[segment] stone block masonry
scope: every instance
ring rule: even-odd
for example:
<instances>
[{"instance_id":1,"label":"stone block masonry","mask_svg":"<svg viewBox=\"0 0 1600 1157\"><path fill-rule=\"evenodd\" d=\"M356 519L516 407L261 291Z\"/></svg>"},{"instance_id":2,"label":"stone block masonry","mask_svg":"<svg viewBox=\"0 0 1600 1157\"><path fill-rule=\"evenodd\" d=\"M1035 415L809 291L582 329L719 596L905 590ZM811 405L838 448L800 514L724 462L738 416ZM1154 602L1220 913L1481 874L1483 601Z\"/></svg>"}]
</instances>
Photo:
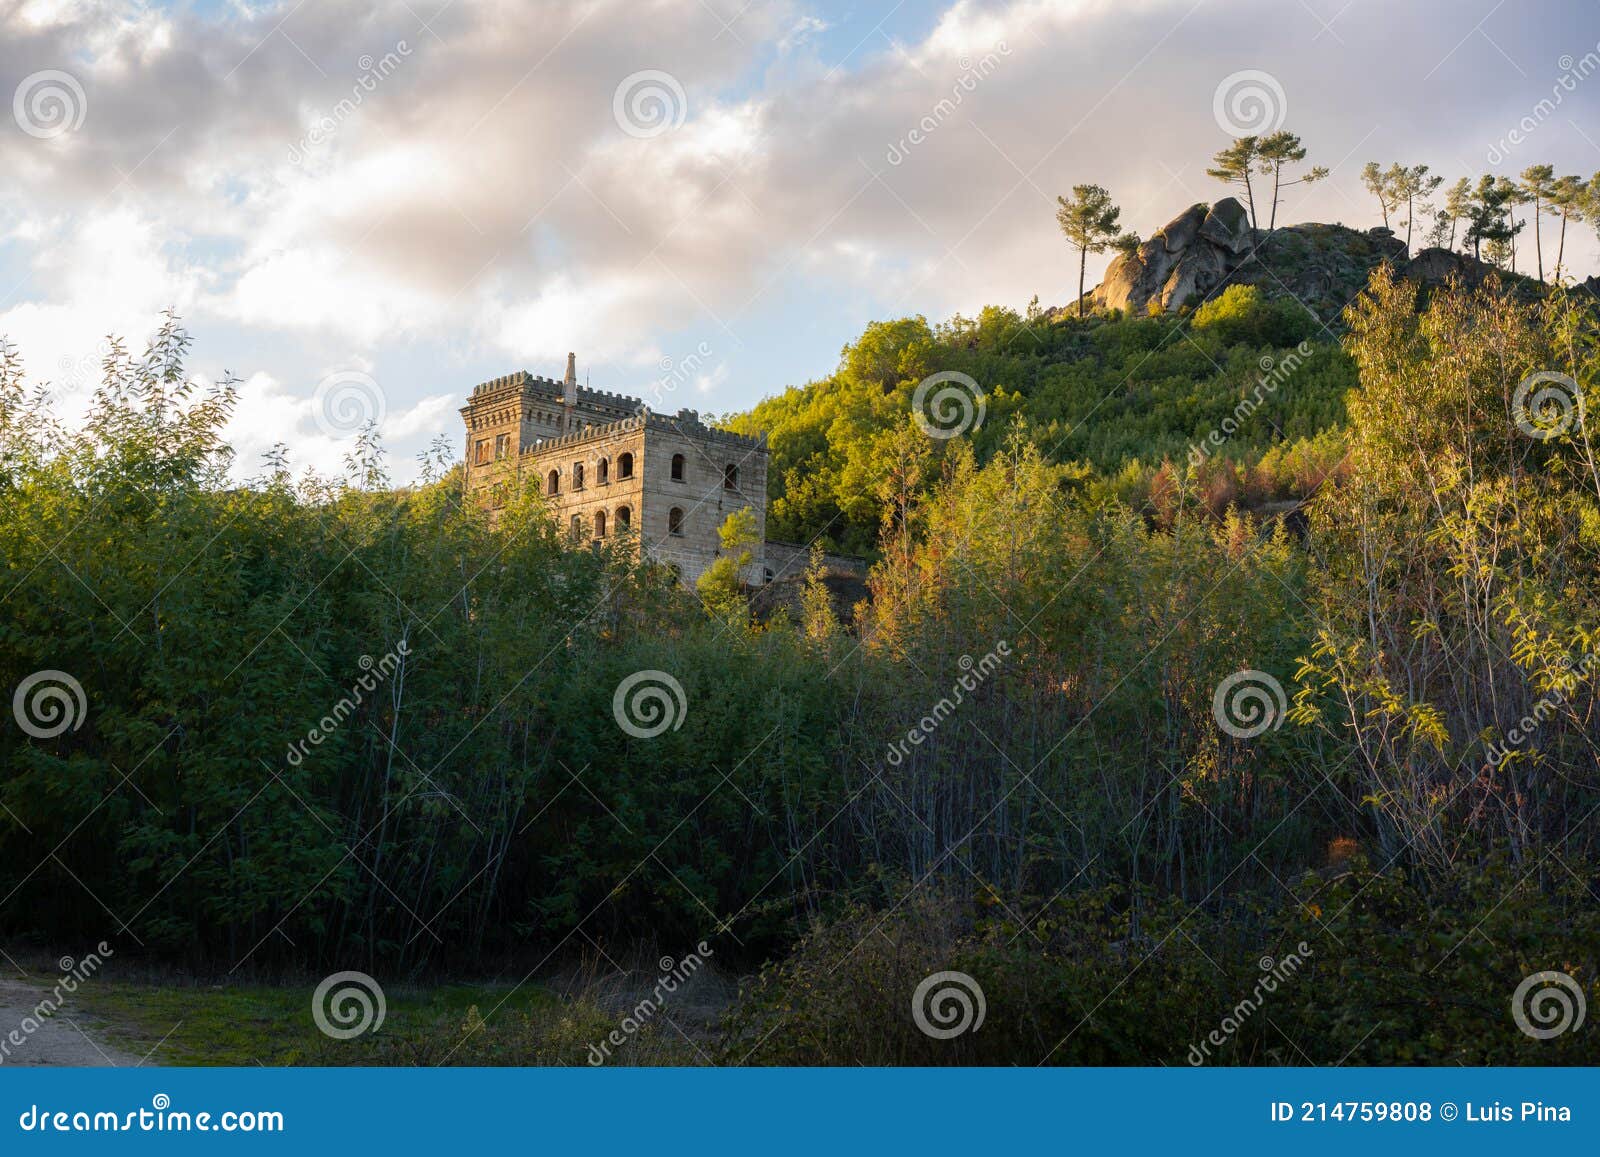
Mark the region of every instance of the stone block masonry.
<instances>
[{"instance_id":1,"label":"stone block masonry","mask_svg":"<svg viewBox=\"0 0 1600 1157\"><path fill-rule=\"evenodd\" d=\"M491 509L502 505L509 485L535 479L555 519L579 542L620 538L647 556L673 568L691 586L719 555L721 526L734 510L751 509L760 539L765 538L768 453L764 437L747 437L704 425L694 411L683 409L675 415L654 414L639 399L577 385L575 355L569 355L566 373L559 381L519 371L477 385L461 412L466 428L466 486ZM744 576L752 586L770 581L763 540Z\"/></svg>"}]
</instances>

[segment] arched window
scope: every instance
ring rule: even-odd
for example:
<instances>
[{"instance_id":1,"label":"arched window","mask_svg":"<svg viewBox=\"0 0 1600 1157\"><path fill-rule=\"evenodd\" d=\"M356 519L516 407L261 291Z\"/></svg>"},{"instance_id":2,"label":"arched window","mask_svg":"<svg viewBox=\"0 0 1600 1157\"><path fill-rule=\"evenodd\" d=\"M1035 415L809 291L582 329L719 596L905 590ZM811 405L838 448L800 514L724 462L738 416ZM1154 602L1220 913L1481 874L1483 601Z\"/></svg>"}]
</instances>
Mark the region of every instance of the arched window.
<instances>
[{"instance_id":1,"label":"arched window","mask_svg":"<svg viewBox=\"0 0 1600 1157\"><path fill-rule=\"evenodd\" d=\"M606 534L606 515L604 510L595 511L594 520L595 538L603 538Z\"/></svg>"},{"instance_id":2,"label":"arched window","mask_svg":"<svg viewBox=\"0 0 1600 1157\"><path fill-rule=\"evenodd\" d=\"M559 471L556 469L551 469L547 478L547 494L552 495L558 494L560 489Z\"/></svg>"},{"instance_id":3,"label":"arched window","mask_svg":"<svg viewBox=\"0 0 1600 1157\"><path fill-rule=\"evenodd\" d=\"M617 533L623 533L630 529L631 523L631 509L627 506L620 506L615 513L615 529Z\"/></svg>"},{"instance_id":4,"label":"arched window","mask_svg":"<svg viewBox=\"0 0 1600 1157\"><path fill-rule=\"evenodd\" d=\"M603 457L599 459L597 466L597 483L601 485L606 485L609 481L609 460Z\"/></svg>"},{"instance_id":5,"label":"arched window","mask_svg":"<svg viewBox=\"0 0 1600 1157\"><path fill-rule=\"evenodd\" d=\"M576 537L582 534L581 516L577 514L572 514L570 521L570 531Z\"/></svg>"},{"instance_id":6,"label":"arched window","mask_svg":"<svg viewBox=\"0 0 1600 1157\"><path fill-rule=\"evenodd\" d=\"M572 477L572 489L577 490L583 489L584 483L584 465L580 461L573 464L571 475Z\"/></svg>"},{"instance_id":7,"label":"arched window","mask_svg":"<svg viewBox=\"0 0 1600 1157\"><path fill-rule=\"evenodd\" d=\"M726 464L724 471L724 489L736 489L738 485L738 467L734 464Z\"/></svg>"},{"instance_id":8,"label":"arched window","mask_svg":"<svg viewBox=\"0 0 1600 1157\"><path fill-rule=\"evenodd\" d=\"M671 461L671 480L681 482L685 480L685 458L683 454L673 454Z\"/></svg>"},{"instance_id":9,"label":"arched window","mask_svg":"<svg viewBox=\"0 0 1600 1157\"><path fill-rule=\"evenodd\" d=\"M620 479L630 479L633 475L634 458L632 454L628 452L623 452L618 459L618 475Z\"/></svg>"},{"instance_id":10,"label":"arched window","mask_svg":"<svg viewBox=\"0 0 1600 1157\"><path fill-rule=\"evenodd\" d=\"M683 535L683 523L684 513L681 508L674 507L669 510L668 523L669 534L679 536Z\"/></svg>"}]
</instances>

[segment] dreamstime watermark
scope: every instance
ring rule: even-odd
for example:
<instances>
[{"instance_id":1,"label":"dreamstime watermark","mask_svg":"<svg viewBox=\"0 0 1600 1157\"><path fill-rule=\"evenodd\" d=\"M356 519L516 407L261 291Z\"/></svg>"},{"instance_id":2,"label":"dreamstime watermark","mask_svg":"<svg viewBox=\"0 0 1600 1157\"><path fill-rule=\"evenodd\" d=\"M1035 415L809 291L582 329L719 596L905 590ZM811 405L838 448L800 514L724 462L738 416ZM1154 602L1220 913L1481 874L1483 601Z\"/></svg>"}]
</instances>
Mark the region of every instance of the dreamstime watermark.
<instances>
[{"instance_id":1,"label":"dreamstime watermark","mask_svg":"<svg viewBox=\"0 0 1600 1157\"><path fill-rule=\"evenodd\" d=\"M680 128L687 116L687 97L682 84L671 74L661 70L647 69L628 74L618 85L613 94L613 114L615 122L627 135L640 139L652 138Z\"/></svg>"},{"instance_id":2,"label":"dreamstime watermark","mask_svg":"<svg viewBox=\"0 0 1600 1157\"><path fill-rule=\"evenodd\" d=\"M14 91L12 106L14 120L24 133L38 139L55 139L82 127L87 113L87 97L81 84L72 74L56 69L47 69L34 72L23 78Z\"/></svg>"},{"instance_id":3,"label":"dreamstime watermark","mask_svg":"<svg viewBox=\"0 0 1600 1157\"><path fill-rule=\"evenodd\" d=\"M980 1030L986 1017L986 998L977 980L968 974L957 971L942 971L931 974L919 983L911 998L911 1016L918 1029L931 1038L941 1040L953 1039L967 1032Z\"/></svg>"},{"instance_id":4,"label":"dreamstime watermark","mask_svg":"<svg viewBox=\"0 0 1600 1157\"><path fill-rule=\"evenodd\" d=\"M986 412L986 402L982 389L974 378L960 371L941 371L925 378L915 388L910 402L914 418L926 435L939 440L947 440L981 428Z\"/></svg>"},{"instance_id":5,"label":"dreamstime watermark","mask_svg":"<svg viewBox=\"0 0 1600 1157\"><path fill-rule=\"evenodd\" d=\"M386 398L382 389L371 375L361 371L347 370L329 374L318 383L313 398L313 419L318 428L335 439L357 432L369 424L381 424L386 414Z\"/></svg>"},{"instance_id":6,"label":"dreamstime watermark","mask_svg":"<svg viewBox=\"0 0 1600 1157\"><path fill-rule=\"evenodd\" d=\"M101 338L93 353L78 356L62 355L57 362L58 376L51 380L52 396L56 398L69 398L87 391L104 369L106 360L113 352L113 347L109 339Z\"/></svg>"},{"instance_id":7,"label":"dreamstime watermark","mask_svg":"<svg viewBox=\"0 0 1600 1157\"><path fill-rule=\"evenodd\" d=\"M928 713L922 716L915 727L908 729L903 738L896 738L889 746L886 759L890 765L898 767L909 756L911 747L921 745L965 701L966 695L974 692L1001 664L1001 660L1012 655L1011 646L1007 640L1000 640L992 650L975 662L969 655L962 655L958 663L963 672L952 686L949 694L941 698Z\"/></svg>"},{"instance_id":8,"label":"dreamstime watermark","mask_svg":"<svg viewBox=\"0 0 1600 1157\"><path fill-rule=\"evenodd\" d=\"M352 85L350 95L341 99L328 112L320 112L312 118L311 125L298 141L290 147L288 157L291 164L301 165L313 150L325 143L335 135L340 125L356 113L368 96L376 91L380 83L394 73L413 51L406 40L400 39L392 50L376 60L369 53L359 56L357 63L360 74Z\"/></svg>"},{"instance_id":9,"label":"dreamstime watermark","mask_svg":"<svg viewBox=\"0 0 1600 1157\"><path fill-rule=\"evenodd\" d=\"M1294 350L1277 359L1270 355L1264 355L1259 362L1261 373L1253 390L1236 404L1231 414L1199 442L1192 443L1189 449L1189 461L1191 465L1198 465L1230 439L1263 404L1266 399L1275 393L1299 368L1313 351L1309 341L1302 341Z\"/></svg>"},{"instance_id":10,"label":"dreamstime watermark","mask_svg":"<svg viewBox=\"0 0 1600 1157\"><path fill-rule=\"evenodd\" d=\"M705 966L707 958L713 955L713 951L705 941L700 941L694 950L675 962L669 955L658 961L659 975L653 991L625 1014L616 1029L611 1030L599 1043L590 1043L587 1062L592 1066L602 1065L611 1056L613 1049L620 1049L642 1030L662 1009L673 994Z\"/></svg>"},{"instance_id":11,"label":"dreamstime watermark","mask_svg":"<svg viewBox=\"0 0 1600 1157\"><path fill-rule=\"evenodd\" d=\"M1215 721L1222 730L1235 738L1249 739L1271 730L1280 729L1287 711L1286 696L1281 683L1270 673L1247 668L1228 676L1220 682L1214 692L1212 710Z\"/></svg>"},{"instance_id":12,"label":"dreamstime watermark","mask_svg":"<svg viewBox=\"0 0 1600 1157\"><path fill-rule=\"evenodd\" d=\"M642 739L653 738L670 729L675 731L682 727L687 711L687 699L681 683L669 673L660 670L648 669L633 673L622 680L615 690L612 704L613 716L619 727L630 736Z\"/></svg>"},{"instance_id":13,"label":"dreamstime watermark","mask_svg":"<svg viewBox=\"0 0 1600 1157\"><path fill-rule=\"evenodd\" d=\"M1569 673L1574 681L1572 688L1557 687L1541 696L1525 714L1505 734L1504 742L1497 745L1493 742L1487 743L1488 755L1487 768L1498 768L1542 727L1570 697L1572 690L1581 683L1590 679L1600 664L1600 654L1588 652L1577 665L1565 660Z\"/></svg>"},{"instance_id":14,"label":"dreamstime watermark","mask_svg":"<svg viewBox=\"0 0 1600 1157\"><path fill-rule=\"evenodd\" d=\"M1581 1028L1586 1014L1586 999L1582 986L1571 976L1561 971L1542 971L1524 978L1513 994L1510 1007L1514 1023L1525 1035L1538 1040L1547 1040Z\"/></svg>"},{"instance_id":15,"label":"dreamstime watermark","mask_svg":"<svg viewBox=\"0 0 1600 1157\"><path fill-rule=\"evenodd\" d=\"M1213 92L1213 114L1217 125L1227 134L1234 137L1267 135L1281 128L1287 116L1287 98L1282 84L1271 74L1261 70L1250 69L1235 72L1224 78Z\"/></svg>"},{"instance_id":16,"label":"dreamstime watermark","mask_svg":"<svg viewBox=\"0 0 1600 1157\"><path fill-rule=\"evenodd\" d=\"M1222 1048L1234 1037L1244 1024L1263 1005L1265 997L1277 991L1280 985L1291 979L1303 969L1307 958L1314 954L1308 943L1302 940L1294 950L1278 961L1266 955L1258 961L1258 967L1262 974L1249 995L1236 1004L1222 1020L1218 1028L1211 1030L1203 1041L1191 1045L1186 1058L1192 1066L1200 1066L1211 1058L1212 1050Z\"/></svg>"},{"instance_id":17,"label":"dreamstime watermark","mask_svg":"<svg viewBox=\"0 0 1600 1157\"><path fill-rule=\"evenodd\" d=\"M349 1040L380 1029L386 1016L386 997L377 979L363 972L350 970L335 973L323 979L314 990L311 1003L312 1019L320 1031L334 1040Z\"/></svg>"},{"instance_id":18,"label":"dreamstime watermark","mask_svg":"<svg viewBox=\"0 0 1600 1157\"><path fill-rule=\"evenodd\" d=\"M19 1115L18 1124L22 1132L89 1133L114 1132L170 1133L207 1132L242 1133L265 1132L282 1133L285 1129L284 1113L273 1110L227 1110L219 1113L171 1109L171 1096L157 1092L151 1099L151 1107L122 1112L103 1110L55 1110L33 1103Z\"/></svg>"},{"instance_id":19,"label":"dreamstime watermark","mask_svg":"<svg viewBox=\"0 0 1600 1157\"><path fill-rule=\"evenodd\" d=\"M967 95L975 91L980 83L997 69L1001 58L1010 56L1010 50L1005 40L1000 40L993 51L987 53L976 62L963 55L957 62L961 72L951 89L950 95L942 98L900 140L889 145L886 154L886 161L896 167L905 160L911 149L927 140L963 103Z\"/></svg>"},{"instance_id":20,"label":"dreamstime watermark","mask_svg":"<svg viewBox=\"0 0 1600 1157\"><path fill-rule=\"evenodd\" d=\"M18 684L13 695L12 705L14 718L21 729L34 739L49 739L81 727L87 708L86 696L78 680L66 672L47 668L29 675Z\"/></svg>"},{"instance_id":21,"label":"dreamstime watermark","mask_svg":"<svg viewBox=\"0 0 1600 1157\"><path fill-rule=\"evenodd\" d=\"M319 747L365 702L364 697L393 675L410 653L407 641L401 640L392 651L375 661L368 655L362 655L358 663L365 672L319 721L307 731L305 738L292 743L287 747L286 762L292 767L299 767L311 748Z\"/></svg>"},{"instance_id":22,"label":"dreamstime watermark","mask_svg":"<svg viewBox=\"0 0 1600 1157\"><path fill-rule=\"evenodd\" d=\"M1511 403L1513 422L1522 433L1536 440L1545 441L1569 433L1575 425L1581 426L1585 417L1585 405L1582 389L1571 376L1557 371L1539 371L1526 376L1515 389Z\"/></svg>"},{"instance_id":23,"label":"dreamstime watermark","mask_svg":"<svg viewBox=\"0 0 1600 1157\"><path fill-rule=\"evenodd\" d=\"M1523 143L1562 106L1567 95L1575 92L1581 82L1600 70L1600 43L1595 48L1576 60L1571 54L1563 54L1557 62L1560 73L1552 87L1550 96L1540 99L1533 108L1493 144L1486 155L1489 164L1496 166L1507 160L1514 149Z\"/></svg>"},{"instance_id":24,"label":"dreamstime watermark","mask_svg":"<svg viewBox=\"0 0 1600 1157\"><path fill-rule=\"evenodd\" d=\"M669 356L663 356L658 363L661 375L649 388L650 397L658 404L670 393L699 373L712 352L711 346L702 340L689 355L676 360Z\"/></svg>"},{"instance_id":25,"label":"dreamstime watermark","mask_svg":"<svg viewBox=\"0 0 1600 1157\"><path fill-rule=\"evenodd\" d=\"M48 1019L56 1014L69 996L77 991L78 986L96 973L106 958L114 955L114 950L103 941L96 945L96 950L76 960L70 956L61 958L57 963L61 974L52 989L34 1007L0 1042L0 1064L10 1059L14 1051L23 1047Z\"/></svg>"}]
</instances>

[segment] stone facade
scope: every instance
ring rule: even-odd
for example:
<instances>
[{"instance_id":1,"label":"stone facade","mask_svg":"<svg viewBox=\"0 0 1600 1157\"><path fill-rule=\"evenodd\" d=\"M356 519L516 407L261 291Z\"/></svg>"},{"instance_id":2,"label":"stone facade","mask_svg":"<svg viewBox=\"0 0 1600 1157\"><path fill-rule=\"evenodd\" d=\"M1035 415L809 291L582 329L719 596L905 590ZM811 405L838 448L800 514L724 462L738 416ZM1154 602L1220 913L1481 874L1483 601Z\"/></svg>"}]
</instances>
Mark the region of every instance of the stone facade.
<instances>
[{"instance_id":1,"label":"stone facade","mask_svg":"<svg viewBox=\"0 0 1600 1157\"><path fill-rule=\"evenodd\" d=\"M691 585L718 556L720 527L732 512L748 507L754 514L758 539L764 540L768 454L764 437L751 438L708 427L687 408L672 416L654 414L639 399L578 386L574 357L569 355L566 375L561 382L520 371L478 385L461 411L467 430L466 483L469 491L492 508L500 505L511 486L535 478L559 524L580 541L620 540L673 568ZM745 581L759 586L767 577L763 545L758 541Z\"/></svg>"}]
</instances>

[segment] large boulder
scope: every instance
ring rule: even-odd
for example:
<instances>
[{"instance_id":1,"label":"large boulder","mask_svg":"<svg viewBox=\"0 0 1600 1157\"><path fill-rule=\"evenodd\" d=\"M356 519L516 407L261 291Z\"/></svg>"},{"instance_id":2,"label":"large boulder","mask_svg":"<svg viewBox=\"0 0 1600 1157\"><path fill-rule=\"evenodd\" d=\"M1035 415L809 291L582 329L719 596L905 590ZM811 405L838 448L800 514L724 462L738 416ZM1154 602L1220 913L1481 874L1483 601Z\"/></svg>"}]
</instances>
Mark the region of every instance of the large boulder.
<instances>
[{"instance_id":1,"label":"large boulder","mask_svg":"<svg viewBox=\"0 0 1600 1157\"><path fill-rule=\"evenodd\" d=\"M1235 255L1241 255L1254 247L1254 235L1246 210L1235 198L1227 197L1213 204L1198 229L1199 238L1209 241Z\"/></svg>"},{"instance_id":2,"label":"large boulder","mask_svg":"<svg viewBox=\"0 0 1600 1157\"><path fill-rule=\"evenodd\" d=\"M1160 239L1168 253L1179 253L1195 239L1210 207L1204 203L1196 203L1177 216L1155 234L1155 238Z\"/></svg>"},{"instance_id":3,"label":"large boulder","mask_svg":"<svg viewBox=\"0 0 1600 1157\"><path fill-rule=\"evenodd\" d=\"M1178 256L1168 251L1161 240L1153 239L1144 243L1133 253L1121 254L1112 261L1101 284L1093 293L1094 301L1103 308L1124 310L1132 313L1143 312L1150 298L1160 293Z\"/></svg>"},{"instance_id":4,"label":"large boulder","mask_svg":"<svg viewBox=\"0 0 1600 1157\"><path fill-rule=\"evenodd\" d=\"M1160 300L1164 311L1171 312L1178 310L1196 296L1203 297L1224 280L1229 272L1229 265L1222 250L1212 245L1199 244L1190 246L1185 250L1162 288Z\"/></svg>"},{"instance_id":5,"label":"large boulder","mask_svg":"<svg viewBox=\"0 0 1600 1157\"><path fill-rule=\"evenodd\" d=\"M1453 278L1470 287L1480 285L1487 275L1495 271L1493 266L1470 256L1439 247L1421 250L1405 267L1406 276L1430 286L1442 286Z\"/></svg>"}]
</instances>

